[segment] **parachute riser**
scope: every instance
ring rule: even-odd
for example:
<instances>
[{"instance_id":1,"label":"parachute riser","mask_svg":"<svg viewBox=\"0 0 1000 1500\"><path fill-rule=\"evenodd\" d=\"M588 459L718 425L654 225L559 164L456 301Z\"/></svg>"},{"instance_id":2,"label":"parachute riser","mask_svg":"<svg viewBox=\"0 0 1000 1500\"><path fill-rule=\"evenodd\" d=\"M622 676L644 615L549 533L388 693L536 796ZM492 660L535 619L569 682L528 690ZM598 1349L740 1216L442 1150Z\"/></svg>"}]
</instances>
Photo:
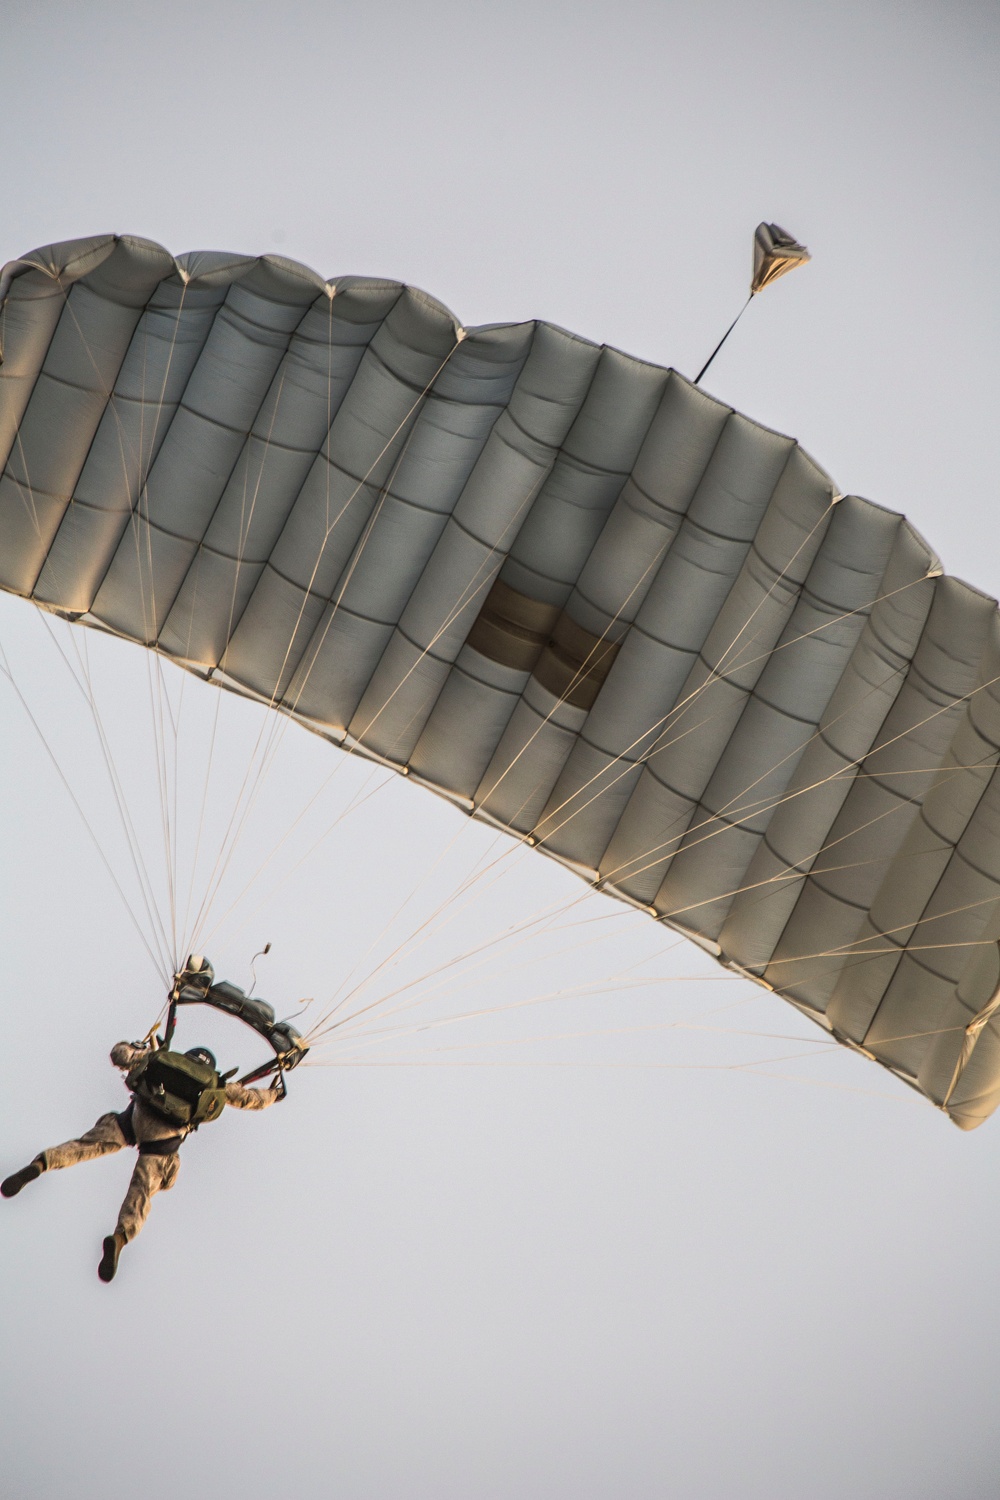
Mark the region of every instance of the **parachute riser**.
<instances>
[{"instance_id":1,"label":"parachute riser","mask_svg":"<svg viewBox=\"0 0 1000 1500\"><path fill-rule=\"evenodd\" d=\"M242 1084L248 1084L273 1073L282 1099L287 1094L284 1074L295 1067L309 1049L290 1022L276 1021L272 1007L224 981L218 985L185 970L176 974L168 998L167 1016L163 1038L156 1038L160 1048L169 1048L176 1028L178 1007L185 1005L203 1004L218 1010L250 1027L273 1049L276 1058L256 1067L238 1080ZM156 1032L155 1025L150 1034L150 1040ZM215 978L210 968L207 975Z\"/></svg>"},{"instance_id":2,"label":"parachute riser","mask_svg":"<svg viewBox=\"0 0 1000 1500\"><path fill-rule=\"evenodd\" d=\"M240 1085L246 1086L258 1081L269 1074L274 1073L274 1087L278 1089L280 1098L285 1098L287 1094L287 1086L285 1082L285 1065L283 1057L277 1057L274 1062L265 1063L252 1070L237 1080Z\"/></svg>"},{"instance_id":3,"label":"parachute riser","mask_svg":"<svg viewBox=\"0 0 1000 1500\"><path fill-rule=\"evenodd\" d=\"M180 992L179 981L176 981L168 996L168 1009L163 1038L159 1044L162 1048L169 1049L176 1027L176 1015ZM155 1026L153 1032L157 1031Z\"/></svg>"}]
</instances>

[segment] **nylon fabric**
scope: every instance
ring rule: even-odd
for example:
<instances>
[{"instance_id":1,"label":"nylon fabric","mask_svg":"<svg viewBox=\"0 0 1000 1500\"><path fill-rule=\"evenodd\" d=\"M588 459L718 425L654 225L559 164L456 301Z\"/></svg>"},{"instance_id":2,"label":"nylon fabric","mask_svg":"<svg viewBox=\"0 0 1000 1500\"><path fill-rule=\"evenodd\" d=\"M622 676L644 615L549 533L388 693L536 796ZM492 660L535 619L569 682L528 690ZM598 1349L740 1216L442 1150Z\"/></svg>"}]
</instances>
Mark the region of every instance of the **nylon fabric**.
<instances>
[{"instance_id":1,"label":"nylon fabric","mask_svg":"<svg viewBox=\"0 0 1000 1500\"><path fill-rule=\"evenodd\" d=\"M287 259L200 253L175 259L150 241L108 236L40 249L7 267L0 283L0 586L47 609L154 648L201 676L280 708L317 733L401 770L690 936L910 1082L966 1129L979 1124L1000 1103L1000 1021L993 1002L1000 915L1000 628L995 601L950 577L905 518L837 488L799 445L735 412L681 376L541 322L465 330L442 304L404 284L351 277L329 282ZM768 281L807 254L770 225L755 268Z\"/></svg>"}]
</instances>

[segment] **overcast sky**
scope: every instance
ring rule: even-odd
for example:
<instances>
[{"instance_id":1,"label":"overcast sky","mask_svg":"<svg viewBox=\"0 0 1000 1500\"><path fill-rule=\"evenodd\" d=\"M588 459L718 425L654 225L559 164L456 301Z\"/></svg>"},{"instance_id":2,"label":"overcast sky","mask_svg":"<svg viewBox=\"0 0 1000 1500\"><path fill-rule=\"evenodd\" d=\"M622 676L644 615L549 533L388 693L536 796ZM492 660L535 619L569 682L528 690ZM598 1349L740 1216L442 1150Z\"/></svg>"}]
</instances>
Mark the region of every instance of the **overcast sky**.
<instances>
[{"instance_id":1,"label":"overcast sky","mask_svg":"<svg viewBox=\"0 0 1000 1500\"><path fill-rule=\"evenodd\" d=\"M637 914L621 912L536 855L515 855L441 801L292 729L283 734L218 905L210 955L239 984L266 940L259 990L284 1013L315 996L313 1013L402 942L398 963L365 991L374 998L546 908L555 925L530 943L507 939L404 1017L431 1032L359 1033L298 1072L287 1105L259 1118L228 1114L186 1146L178 1190L160 1200L110 1288L94 1274L132 1163L124 1156L45 1179L0 1209L3 1492L14 1500L169 1500L183 1487L257 1500L618 1500L993 1500L1000 1488L1000 1324L991 1275L1000 1241L1000 1124L966 1135L875 1066L837 1050L779 1000L727 976ZM997 512L998 5L963 1L584 3L98 3L35 0L3 16L4 194L0 262L48 242L115 230L190 249L280 252L322 271L397 277L428 289L469 325L540 317L693 375L746 296L754 224L775 220L808 244L815 260L756 300L705 382L714 395L801 441L841 488L907 512L953 572L1000 593ZM125 1102L107 1048L147 1030L162 1001L157 975L18 697L0 682L5 1037L3 1172ZM0 597L0 644L94 827L121 868L90 720L40 619L22 602ZM157 842L143 654L99 639L88 647L143 838ZM252 706L225 701L206 840L220 839L260 723ZM191 681L182 700L193 747L178 775L196 813L218 694ZM188 1024L187 1045L205 1035L227 1065L249 1050L221 1024ZM226 907L315 796L294 834L233 914ZM498 875L448 907L462 881L500 853ZM424 918L456 916L419 951L409 937ZM663 982L625 988L622 971Z\"/></svg>"}]
</instances>

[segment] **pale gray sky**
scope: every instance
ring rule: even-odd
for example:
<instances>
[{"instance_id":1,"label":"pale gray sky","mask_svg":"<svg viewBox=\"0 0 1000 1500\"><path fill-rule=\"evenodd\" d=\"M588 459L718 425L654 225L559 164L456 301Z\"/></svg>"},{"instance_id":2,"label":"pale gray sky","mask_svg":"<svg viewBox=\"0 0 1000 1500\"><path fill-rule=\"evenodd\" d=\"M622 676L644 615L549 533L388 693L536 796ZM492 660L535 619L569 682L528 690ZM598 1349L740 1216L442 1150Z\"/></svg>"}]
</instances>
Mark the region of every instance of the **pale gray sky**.
<instances>
[{"instance_id":1,"label":"pale gray sky","mask_svg":"<svg viewBox=\"0 0 1000 1500\"><path fill-rule=\"evenodd\" d=\"M1000 1232L998 1123L967 1137L872 1064L797 1041L661 1029L675 1020L799 1038L819 1036L793 1013L631 914L530 945L499 944L494 961L420 1013L426 1019L604 981L634 962L692 980L559 1002L337 1051L294 1078L291 1103L261 1118L227 1117L186 1146L181 1177L107 1288L94 1275L130 1166L123 1158L46 1179L0 1211L3 1471L10 1500L168 1500L182 1487L301 1500L773 1500L992 1500L1000 1487L1000 1324L989 1280ZM841 486L908 513L954 572L997 594L998 9L995 3L609 3L121 4L37 0L4 16L5 203L0 261L54 240L113 230L154 237L173 249L276 250L332 274L392 275L425 287L470 324L541 316L692 375L744 300L756 222L775 219L808 243L815 260L753 305L705 384L752 417L797 437ZM5 1172L124 1100L106 1049L151 1024L161 999L147 958L21 708L4 684L2 704L6 1070L2 1164ZM491 845L490 834L394 778L294 867L314 839L306 831L247 902L210 946L218 966L243 983L252 950L272 940L259 985L284 1010L301 994L326 1001L430 863L442 861L376 952L404 937ZM284 737L232 875L234 894L334 766L342 765L305 822L317 834L383 778L293 729ZM0 640L97 826L108 816L89 727L41 623L21 602L0 597ZM419 956L403 954L402 977L583 888L535 855L520 858ZM150 787L142 653L91 641L109 721L138 803ZM257 724L252 708L225 702L226 771L212 784L222 824ZM209 736L216 695L187 686L193 768ZM203 1029L227 1061L236 1041L217 1025ZM612 904L591 898L579 913L595 920Z\"/></svg>"}]
</instances>

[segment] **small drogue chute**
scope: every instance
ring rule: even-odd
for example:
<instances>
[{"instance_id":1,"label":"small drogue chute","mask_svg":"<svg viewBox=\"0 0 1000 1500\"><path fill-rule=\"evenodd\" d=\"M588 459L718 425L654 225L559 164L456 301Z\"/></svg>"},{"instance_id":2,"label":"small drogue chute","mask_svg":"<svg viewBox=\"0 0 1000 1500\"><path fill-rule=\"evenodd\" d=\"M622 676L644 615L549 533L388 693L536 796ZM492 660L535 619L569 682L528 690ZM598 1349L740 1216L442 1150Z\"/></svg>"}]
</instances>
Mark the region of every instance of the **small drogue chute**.
<instances>
[{"instance_id":1,"label":"small drogue chute","mask_svg":"<svg viewBox=\"0 0 1000 1500\"><path fill-rule=\"evenodd\" d=\"M777 224L763 222L757 226L754 239L754 264L750 290L752 297L776 280L811 259L809 251Z\"/></svg>"},{"instance_id":2,"label":"small drogue chute","mask_svg":"<svg viewBox=\"0 0 1000 1500\"><path fill-rule=\"evenodd\" d=\"M757 294L782 276L811 259L809 251L780 226L773 223L761 222L754 232L753 271L747 300L695 378L694 384L698 385L752 300Z\"/></svg>"}]
</instances>

